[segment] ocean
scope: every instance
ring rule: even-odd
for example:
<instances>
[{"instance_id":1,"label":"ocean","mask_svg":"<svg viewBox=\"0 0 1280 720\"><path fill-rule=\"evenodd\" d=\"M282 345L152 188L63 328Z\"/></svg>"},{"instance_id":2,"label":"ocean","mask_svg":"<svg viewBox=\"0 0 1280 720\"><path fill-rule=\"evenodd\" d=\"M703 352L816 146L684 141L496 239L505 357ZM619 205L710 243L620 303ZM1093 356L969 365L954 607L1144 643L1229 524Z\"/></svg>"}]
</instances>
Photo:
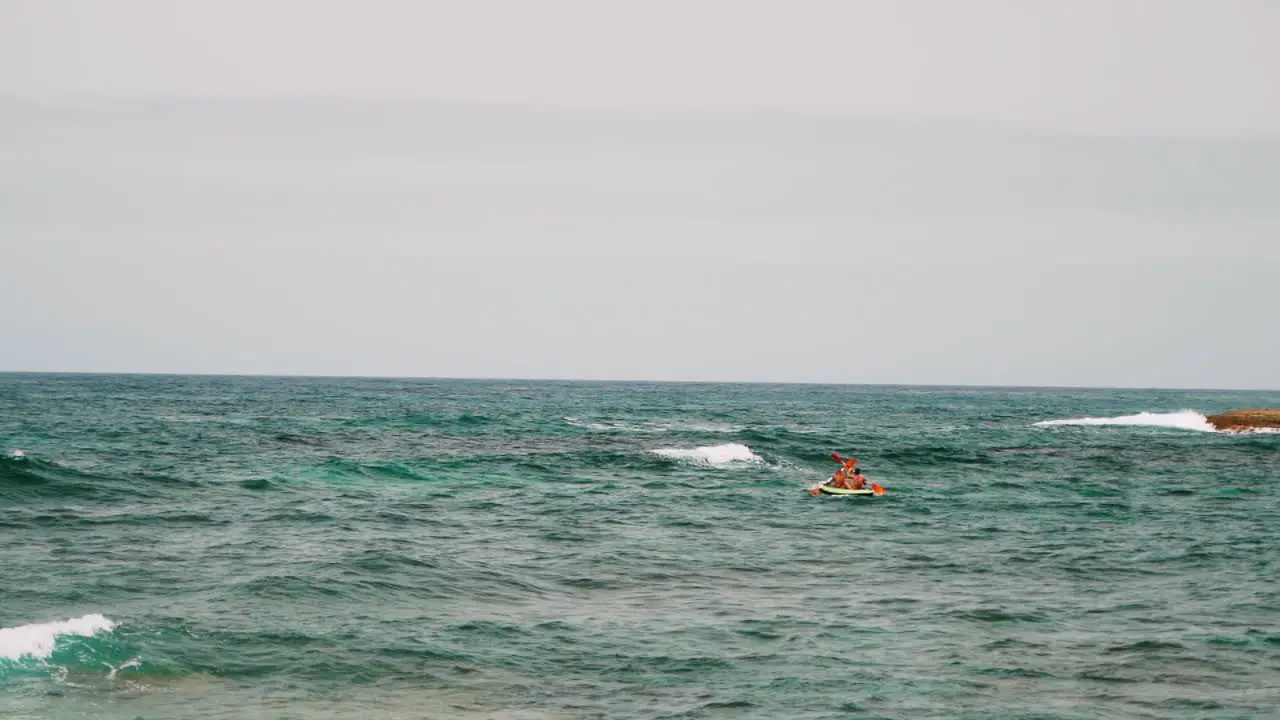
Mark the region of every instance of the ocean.
<instances>
[{"instance_id":1,"label":"ocean","mask_svg":"<svg viewBox=\"0 0 1280 720\"><path fill-rule=\"evenodd\" d=\"M1280 698L1280 434L1214 433L1202 415L1237 407L1280 407L1280 392L167 376L0 374L0 718L1277 718ZM857 457L870 478L888 488L882 498L812 496L806 491L836 468L831 452Z\"/></svg>"}]
</instances>

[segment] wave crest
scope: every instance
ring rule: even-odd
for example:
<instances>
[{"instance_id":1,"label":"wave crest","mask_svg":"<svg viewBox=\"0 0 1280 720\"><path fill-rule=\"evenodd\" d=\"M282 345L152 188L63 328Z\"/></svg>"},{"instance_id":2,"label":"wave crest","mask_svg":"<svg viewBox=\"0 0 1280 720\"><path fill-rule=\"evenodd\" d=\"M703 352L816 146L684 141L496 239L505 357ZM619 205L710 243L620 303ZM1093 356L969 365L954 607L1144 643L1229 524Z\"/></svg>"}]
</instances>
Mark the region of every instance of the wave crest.
<instances>
[{"instance_id":1,"label":"wave crest","mask_svg":"<svg viewBox=\"0 0 1280 720\"><path fill-rule=\"evenodd\" d=\"M1173 428L1205 432L1217 432L1216 428L1208 422L1205 415L1193 410L1183 410L1178 412L1164 413L1141 412L1137 414L1103 418L1091 417L1057 420L1048 420L1035 423L1037 427L1065 426L1069 425L1084 426L1132 426Z\"/></svg>"},{"instance_id":2,"label":"wave crest","mask_svg":"<svg viewBox=\"0 0 1280 720\"><path fill-rule=\"evenodd\" d=\"M732 463L762 463L763 459L752 451L748 446L737 443L728 443L723 445L696 447L691 449L679 448L664 448L653 450L652 453L668 458L691 461L711 465L724 465Z\"/></svg>"},{"instance_id":3,"label":"wave crest","mask_svg":"<svg viewBox=\"0 0 1280 720\"><path fill-rule=\"evenodd\" d=\"M95 613L63 621L23 625L11 628L0 628L0 658L16 661L29 657L46 660L53 652L59 637L65 635L91 637L100 632L106 632L115 628L117 624L100 614Z\"/></svg>"}]
</instances>

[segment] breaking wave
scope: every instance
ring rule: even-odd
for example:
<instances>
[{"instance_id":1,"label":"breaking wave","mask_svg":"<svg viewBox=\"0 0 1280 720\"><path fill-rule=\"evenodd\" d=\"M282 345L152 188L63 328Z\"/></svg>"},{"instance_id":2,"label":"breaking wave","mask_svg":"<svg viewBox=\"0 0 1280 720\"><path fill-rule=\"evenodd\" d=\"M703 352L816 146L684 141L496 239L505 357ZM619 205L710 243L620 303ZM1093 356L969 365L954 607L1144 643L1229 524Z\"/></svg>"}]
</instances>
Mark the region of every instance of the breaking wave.
<instances>
[{"instance_id":1,"label":"breaking wave","mask_svg":"<svg viewBox=\"0 0 1280 720\"><path fill-rule=\"evenodd\" d=\"M1132 415L1099 418L1093 417L1043 421L1035 423L1036 426L1044 427L1074 425L1081 426L1132 426L1172 428L1204 432L1217 432L1216 428L1208 422L1205 415L1192 409L1169 413L1160 413L1142 412Z\"/></svg>"},{"instance_id":2,"label":"breaking wave","mask_svg":"<svg viewBox=\"0 0 1280 720\"><path fill-rule=\"evenodd\" d=\"M721 445L699 447L690 449L680 448L664 448L651 451L660 456L712 465L723 465L733 463L762 463L763 459L752 451L748 446L736 443L729 443Z\"/></svg>"},{"instance_id":3,"label":"breaking wave","mask_svg":"<svg viewBox=\"0 0 1280 720\"><path fill-rule=\"evenodd\" d=\"M11 628L0 628L0 658L16 661L29 657L37 659L47 659L53 652L60 636L76 636L91 637L98 633L110 631L116 627L116 623L100 614L91 614L62 621L24 625Z\"/></svg>"}]
</instances>

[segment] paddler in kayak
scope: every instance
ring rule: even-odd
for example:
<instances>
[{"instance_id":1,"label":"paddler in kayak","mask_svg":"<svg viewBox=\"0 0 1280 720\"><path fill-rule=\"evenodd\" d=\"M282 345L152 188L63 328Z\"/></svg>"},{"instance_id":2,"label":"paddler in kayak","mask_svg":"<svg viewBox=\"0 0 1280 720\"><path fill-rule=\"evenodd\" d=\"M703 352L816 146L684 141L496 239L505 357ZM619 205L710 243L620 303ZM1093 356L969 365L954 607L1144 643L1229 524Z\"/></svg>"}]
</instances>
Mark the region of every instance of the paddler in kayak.
<instances>
[{"instance_id":1,"label":"paddler in kayak","mask_svg":"<svg viewBox=\"0 0 1280 720\"><path fill-rule=\"evenodd\" d=\"M856 458L851 458L842 462L842 465L825 484L832 487L846 489L856 489L851 479L851 474L859 472L855 468L857 462Z\"/></svg>"},{"instance_id":2,"label":"paddler in kayak","mask_svg":"<svg viewBox=\"0 0 1280 720\"><path fill-rule=\"evenodd\" d=\"M878 483L870 482L861 469L856 469L848 479L854 489L862 490L868 487L878 496L884 494L884 487Z\"/></svg>"},{"instance_id":3,"label":"paddler in kayak","mask_svg":"<svg viewBox=\"0 0 1280 720\"><path fill-rule=\"evenodd\" d=\"M824 492L822 488L826 488L846 490L870 490L870 494L879 496L884 494L885 488L877 483L870 482L862 470L856 467L857 459L853 458L846 459L842 458L836 453L832 453L831 458L841 463L841 467L826 481L809 489L810 495L818 495Z\"/></svg>"},{"instance_id":4,"label":"paddler in kayak","mask_svg":"<svg viewBox=\"0 0 1280 720\"><path fill-rule=\"evenodd\" d=\"M835 488L846 489L854 489L848 477L842 468L834 474L824 485Z\"/></svg>"}]
</instances>

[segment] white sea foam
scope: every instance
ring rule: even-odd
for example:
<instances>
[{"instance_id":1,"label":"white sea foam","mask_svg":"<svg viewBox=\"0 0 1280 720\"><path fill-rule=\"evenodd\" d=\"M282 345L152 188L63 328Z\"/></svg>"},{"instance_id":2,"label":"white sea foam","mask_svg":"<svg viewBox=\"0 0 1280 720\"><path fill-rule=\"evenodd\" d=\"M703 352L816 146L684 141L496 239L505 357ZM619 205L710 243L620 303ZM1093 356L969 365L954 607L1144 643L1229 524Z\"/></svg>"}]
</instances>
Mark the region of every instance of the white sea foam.
<instances>
[{"instance_id":1,"label":"white sea foam","mask_svg":"<svg viewBox=\"0 0 1280 720\"><path fill-rule=\"evenodd\" d=\"M1184 410L1170 413L1159 413L1143 412L1133 415L1102 418L1090 417L1073 419L1041 421L1034 425L1042 427L1069 425L1100 426L1133 426L1162 427L1207 432L1217 432L1216 428L1208 422L1205 415L1193 410Z\"/></svg>"},{"instance_id":2,"label":"white sea foam","mask_svg":"<svg viewBox=\"0 0 1280 720\"><path fill-rule=\"evenodd\" d=\"M734 443L720 445L699 447L690 449L678 448L666 448L653 450L654 453L666 457L685 460L712 465L723 465L733 463L760 463L764 460L745 445Z\"/></svg>"},{"instance_id":3,"label":"white sea foam","mask_svg":"<svg viewBox=\"0 0 1280 720\"><path fill-rule=\"evenodd\" d=\"M11 628L0 628L0 657L15 661L27 656L45 660L52 652L58 637L64 635L92 636L99 632L109 631L116 626L114 622L100 614L90 614L84 616L63 621L23 625Z\"/></svg>"}]
</instances>

